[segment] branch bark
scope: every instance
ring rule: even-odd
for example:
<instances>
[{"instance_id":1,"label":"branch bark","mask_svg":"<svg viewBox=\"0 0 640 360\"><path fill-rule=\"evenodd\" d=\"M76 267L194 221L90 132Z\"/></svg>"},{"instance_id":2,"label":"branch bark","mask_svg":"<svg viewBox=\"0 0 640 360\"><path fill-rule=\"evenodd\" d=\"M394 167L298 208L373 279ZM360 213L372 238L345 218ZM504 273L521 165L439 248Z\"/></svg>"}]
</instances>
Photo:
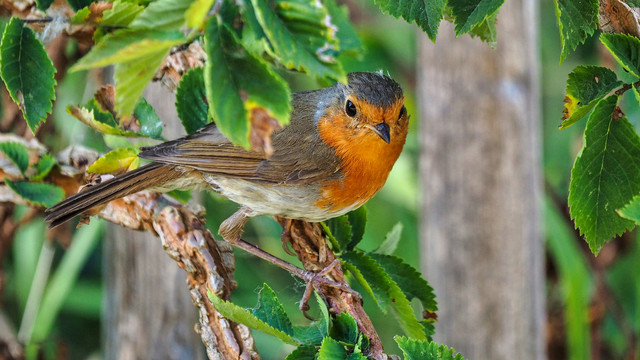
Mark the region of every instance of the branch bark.
<instances>
[{"instance_id":1,"label":"branch bark","mask_svg":"<svg viewBox=\"0 0 640 360\"><path fill-rule=\"evenodd\" d=\"M199 312L200 322L197 327L210 359L260 359L254 348L254 342L248 329L244 325L231 322L214 310L207 298L207 288L220 297L227 299L236 285L232 275L235 268L232 248L225 242L216 242L211 232L207 230L204 224L202 209L193 209L154 192L144 191L109 203L98 215L102 218L130 229L148 231L160 237L163 248L174 261L188 273L187 283L191 297Z\"/></svg>"},{"instance_id":2,"label":"branch bark","mask_svg":"<svg viewBox=\"0 0 640 360\"><path fill-rule=\"evenodd\" d=\"M336 259L335 255L329 247L319 223L311 223L300 220L295 220L277 217L276 220L283 226L282 241L286 250L289 243L307 271L318 272L326 268ZM327 287L319 291L320 296L325 300L332 314L348 313L355 319L361 332L368 336L370 341L370 353L366 355L376 359L386 359L387 355L384 352L382 343L369 317L364 310L361 300L349 292L341 289ZM344 274L340 266L336 266L328 275L331 279L348 287Z\"/></svg>"},{"instance_id":3,"label":"branch bark","mask_svg":"<svg viewBox=\"0 0 640 360\"><path fill-rule=\"evenodd\" d=\"M187 283L191 297L199 312L200 318L197 328L210 359L259 359L253 339L248 328L243 325L232 322L220 315L211 305L207 298L207 289L224 298L228 298L231 290L237 285L233 279L234 261L230 246L225 242L216 242L212 234L205 227L202 209L189 207L160 194L148 191L144 191L109 203L97 216L133 230L148 231L161 238L163 248L176 263L187 272ZM61 167L55 170L46 180L63 188L68 194L76 192L81 184L84 171L92 161L86 159L96 159L97 154L90 150L76 146L63 152L57 157ZM26 203L12 193L4 184L0 189L0 194L5 194L0 201L5 202ZM28 143L31 149L39 150L43 147L33 139ZM0 178L8 175L3 173Z\"/></svg>"}]
</instances>

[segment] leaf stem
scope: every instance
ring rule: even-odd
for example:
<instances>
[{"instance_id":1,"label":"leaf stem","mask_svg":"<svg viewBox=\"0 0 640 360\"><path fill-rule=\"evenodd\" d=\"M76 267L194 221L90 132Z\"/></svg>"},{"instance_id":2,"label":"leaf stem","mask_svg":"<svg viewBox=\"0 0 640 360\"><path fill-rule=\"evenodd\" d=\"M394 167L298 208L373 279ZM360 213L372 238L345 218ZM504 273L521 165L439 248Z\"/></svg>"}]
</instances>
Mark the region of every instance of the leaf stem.
<instances>
[{"instance_id":1,"label":"leaf stem","mask_svg":"<svg viewBox=\"0 0 640 360\"><path fill-rule=\"evenodd\" d=\"M35 19L20 19L25 23L46 23L51 22L55 19L54 18L47 16L47 17ZM64 21L68 22L70 20L68 19L64 19Z\"/></svg>"},{"instance_id":2,"label":"leaf stem","mask_svg":"<svg viewBox=\"0 0 640 360\"><path fill-rule=\"evenodd\" d=\"M622 87L615 91L615 95L619 96L623 94L627 91L633 87L637 87L636 88L640 87L640 80L632 84L628 83L625 83Z\"/></svg>"}]
</instances>

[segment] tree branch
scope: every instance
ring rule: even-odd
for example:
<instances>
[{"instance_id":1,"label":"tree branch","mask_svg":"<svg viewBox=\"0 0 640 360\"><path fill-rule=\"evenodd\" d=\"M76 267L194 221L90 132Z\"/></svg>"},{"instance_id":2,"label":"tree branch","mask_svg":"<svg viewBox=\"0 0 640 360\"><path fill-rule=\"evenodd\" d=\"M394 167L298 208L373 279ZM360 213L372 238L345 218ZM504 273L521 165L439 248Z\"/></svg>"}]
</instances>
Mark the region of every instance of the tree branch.
<instances>
[{"instance_id":1,"label":"tree branch","mask_svg":"<svg viewBox=\"0 0 640 360\"><path fill-rule=\"evenodd\" d=\"M319 223L311 223L304 221L276 217L276 220L283 226L282 240L286 250L289 243L307 271L317 272L328 267L336 259L335 255L329 247ZM325 287L321 289L316 289L321 297L325 300L332 314L348 313L355 319L361 332L367 335L370 341L369 357L376 359L387 359L383 349L382 343L369 317L364 310L360 298L355 297L351 292L342 289L330 287ZM341 267L337 266L327 275L334 281L343 284L348 288L348 284Z\"/></svg>"},{"instance_id":2,"label":"tree branch","mask_svg":"<svg viewBox=\"0 0 640 360\"><path fill-rule=\"evenodd\" d=\"M230 292L237 286L232 276L235 266L231 246L225 242L216 242L211 232L205 228L202 208L191 208L156 192L144 191L111 202L99 212L98 216L131 229L149 231L160 237L164 249L173 260L187 272L187 284L195 306L199 309L200 322L197 327L210 359L259 359L251 333L246 326L229 321L215 310L207 297L207 289L228 300ZM82 174L97 155L93 151L76 146L61 153L57 158L61 167L45 179L65 189L68 194L76 191L81 183ZM0 194L7 194L0 201L24 203L18 196L8 196L13 193L3 184L0 188ZM1 181L7 174L0 174Z\"/></svg>"}]
</instances>

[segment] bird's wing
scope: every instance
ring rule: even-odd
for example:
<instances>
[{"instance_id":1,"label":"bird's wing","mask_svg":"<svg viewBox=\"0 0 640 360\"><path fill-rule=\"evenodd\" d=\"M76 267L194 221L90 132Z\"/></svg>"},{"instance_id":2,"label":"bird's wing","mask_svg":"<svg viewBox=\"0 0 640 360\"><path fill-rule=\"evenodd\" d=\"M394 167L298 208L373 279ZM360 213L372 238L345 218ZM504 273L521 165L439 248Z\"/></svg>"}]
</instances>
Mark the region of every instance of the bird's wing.
<instances>
[{"instance_id":1,"label":"bird's wing","mask_svg":"<svg viewBox=\"0 0 640 360\"><path fill-rule=\"evenodd\" d=\"M144 149L139 155L142 158L165 164L177 165L198 170L203 172L241 178L251 179L256 177L256 170L259 164L264 160L264 156L258 152L248 151L240 147L236 147L225 137L220 132L212 122L191 135Z\"/></svg>"},{"instance_id":2,"label":"bird's wing","mask_svg":"<svg viewBox=\"0 0 640 360\"><path fill-rule=\"evenodd\" d=\"M295 122L274 134L272 138L274 151L273 155L269 158L258 152L246 150L233 145L227 138L223 136L213 123L204 127L192 135L145 149L139 154L140 157L159 163L175 165L194 169L210 174L226 176L260 182L305 184L312 183L338 176L338 165L333 152L322 143L316 131L303 130L310 134L301 137L301 126Z\"/></svg>"}]
</instances>

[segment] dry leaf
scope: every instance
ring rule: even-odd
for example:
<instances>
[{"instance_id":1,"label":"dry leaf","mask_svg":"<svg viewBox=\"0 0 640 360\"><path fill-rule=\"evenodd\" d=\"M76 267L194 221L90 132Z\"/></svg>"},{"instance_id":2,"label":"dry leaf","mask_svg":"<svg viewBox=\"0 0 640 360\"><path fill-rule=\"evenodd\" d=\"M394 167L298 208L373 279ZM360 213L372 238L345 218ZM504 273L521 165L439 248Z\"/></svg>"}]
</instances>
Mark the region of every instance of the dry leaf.
<instances>
[{"instance_id":1,"label":"dry leaf","mask_svg":"<svg viewBox=\"0 0 640 360\"><path fill-rule=\"evenodd\" d=\"M251 111L250 119L251 123L250 136L251 148L256 151L262 152L269 158L273 153L273 149L271 141L271 135L276 130L281 129L281 127L277 120L269 115L265 109L261 107L254 107Z\"/></svg>"}]
</instances>

